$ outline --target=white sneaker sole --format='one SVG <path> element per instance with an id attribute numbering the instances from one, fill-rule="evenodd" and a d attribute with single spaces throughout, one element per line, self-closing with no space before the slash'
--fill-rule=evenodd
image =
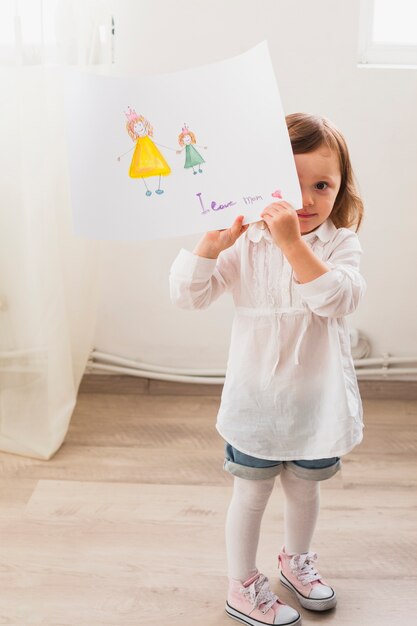
<path id="1" fill-rule="evenodd" d="M 295 594 L 298 600 L 303 607 L 315 611 L 324 611 L 333 608 L 337 602 L 336 594 L 333 590 L 333 595 L 328 598 L 316 599 L 312 598 L 308 598 L 302 595 L 283 574 L 280 570 L 279 575 L 281 584 Z"/>
<path id="2" fill-rule="evenodd" d="M 252 626 L 257 626 L 265 624 L 265 626 L 271 626 L 271 625 L 261 621 L 254 619 L 247 615 L 240 612 L 232 607 L 226 602 L 225 610 L 228 615 L 244 624 Z M 299 615 L 295 620 L 281 625 L 279 626 L 301 626 L 301 616 Z"/>

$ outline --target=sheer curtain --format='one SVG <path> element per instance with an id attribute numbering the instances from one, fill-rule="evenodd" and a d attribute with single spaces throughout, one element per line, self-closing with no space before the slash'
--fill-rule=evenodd
<path id="1" fill-rule="evenodd" d="M 63 443 L 75 404 L 78 389 L 92 345 L 99 291 L 101 243 L 77 239 L 72 232 L 65 135 L 63 91 L 63 78 L 67 64 L 106 66 L 111 63 L 114 26 L 109 2 L 72 0 L 36 1 L 2 2 L 0 18 L 1 95 L 0 100 L 0 374 L 0 450 L 45 460 L 50 459 Z"/>

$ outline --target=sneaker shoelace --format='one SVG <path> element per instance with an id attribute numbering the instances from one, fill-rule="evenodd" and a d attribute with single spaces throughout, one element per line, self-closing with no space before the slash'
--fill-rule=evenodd
<path id="1" fill-rule="evenodd" d="M 268 578 L 261 573 L 258 578 L 247 587 L 241 587 L 240 591 L 243 595 L 250 603 L 255 608 L 260 608 L 261 605 L 264 605 L 262 612 L 266 613 L 279 598 L 270 590 Z"/>
<path id="2" fill-rule="evenodd" d="M 291 570 L 298 580 L 304 584 L 304 585 L 320 579 L 320 575 L 316 569 L 314 563 L 318 557 L 317 553 L 311 552 L 294 555 L 290 560 L 289 564 Z"/>

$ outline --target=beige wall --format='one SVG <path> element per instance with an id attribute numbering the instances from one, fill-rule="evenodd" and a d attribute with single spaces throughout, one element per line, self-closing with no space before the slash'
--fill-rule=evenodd
<path id="1" fill-rule="evenodd" d="M 370 338 L 373 357 L 386 351 L 397 356 L 416 355 L 417 321 L 416 263 L 417 201 L 416 197 L 417 159 L 417 69 L 365 69 L 357 67 L 359 0 L 210 0 L 158 0 L 124 1 L 115 2 L 117 70 L 137 73 L 168 72 L 208 63 L 241 53 L 262 40 L 268 40 L 285 112 L 304 111 L 321 113 L 332 119 L 343 131 L 348 141 L 352 159 L 366 207 L 366 216 L 359 233 L 364 252 L 361 268 L 368 284 L 367 295 L 358 312 L 348 318 L 349 324 L 358 328 Z M 95 344 L 98 349 L 159 364 L 198 367 L 225 367 L 233 308 L 229 296 L 224 297 L 207 311 L 193 312 L 177 310 L 169 301 L 168 284 L 169 267 L 181 246 L 191 249 L 200 236 L 189 236 L 156 242 L 107 244 L 103 270 L 103 293 Z"/>

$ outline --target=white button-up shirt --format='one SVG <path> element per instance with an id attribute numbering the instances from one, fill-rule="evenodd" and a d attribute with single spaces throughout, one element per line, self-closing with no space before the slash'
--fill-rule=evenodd
<path id="1" fill-rule="evenodd" d="M 347 453 L 362 440 L 363 412 L 351 350 L 346 316 L 354 312 L 366 289 L 366 284 L 359 271 L 361 248 L 357 234 L 346 228 L 336 228 L 329 218 L 314 231 L 301 236 L 330 270 L 312 281 L 301 284 L 295 279 L 291 265 L 273 240 L 268 229 L 261 230 L 257 224 L 252 224 L 233 246 L 222 252 L 217 259 L 202 258 L 182 248 L 170 270 L 170 289 L 172 302 L 183 308 L 204 309 L 224 292 L 230 291 L 234 299 L 235 309 L 227 368 L 216 427 L 223 438 L 243 453 L 268 460 L 308 460 L 340 456 Z"/>

